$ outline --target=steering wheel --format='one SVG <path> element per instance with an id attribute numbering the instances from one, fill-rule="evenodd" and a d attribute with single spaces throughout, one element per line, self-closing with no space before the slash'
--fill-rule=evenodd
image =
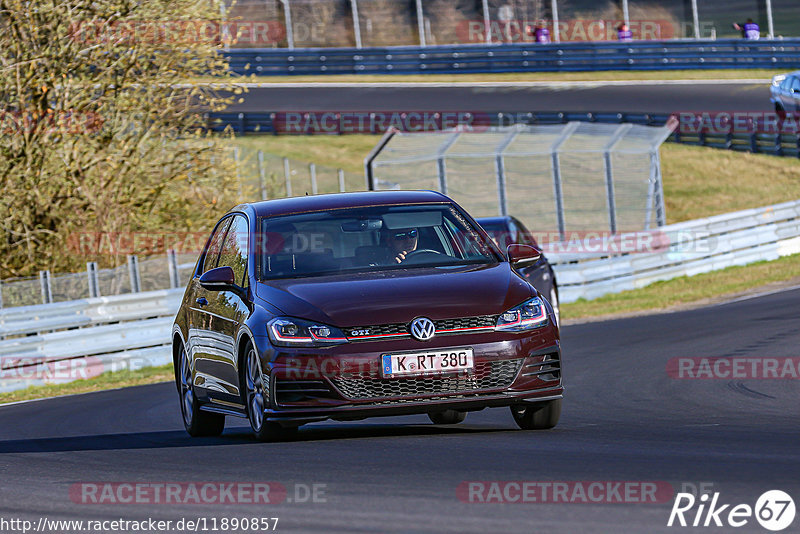
<path id="1" fill-rule="evenodd" d="M 433 254 L 439 256 L 444 255 L 440 252 L 435 250 L 429 249 L 417 249 L 406 254 L 405 261 L 407 261 L 415 256 L 419 256 L 423 254 Z"/>

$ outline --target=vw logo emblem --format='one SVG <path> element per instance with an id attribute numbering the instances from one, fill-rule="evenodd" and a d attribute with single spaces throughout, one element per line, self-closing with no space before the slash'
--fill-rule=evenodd
<path id="1" fill-rule="evenodd" d="M 420 317 L 412 321 L 410 330 L 413 337 L 421 341 L 426 341 L 431 339 L 435 334 L 435 325 L 431 320 L 425 317 Z"/>

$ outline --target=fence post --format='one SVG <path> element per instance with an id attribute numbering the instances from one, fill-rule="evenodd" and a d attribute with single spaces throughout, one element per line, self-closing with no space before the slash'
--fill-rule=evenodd
<path id="1" fill-rule="evenodd" d="M 697 0 L 692 0 L 691 3 L 692 9 L 692 13 L 694 29 L 694 35 L 695 39 L 700 39 L 700 35 L 699 18 L 698 11 Z"/>
<path id="2" fill-rule="evenodd" d="M 612 135 L 604 148 L 603 154 L 606 185 L 609 225 L 610 231 L 613 235 L 617 232 L 616 217 L 615 195 L 613 179 L 613 169 L 611 157 L 611 153 L 614 149 L 616 145 L 632 127 L 633 125 L 629 123 L 619 126 Z"/>
<path id="3" fill-rule="evenodd" d="M 560 42 L 559 25 L 559 21 L 557 4 L 558 0 L 551 0 L 552 23 L 553 25 L 553 38 L 554 42 Z"/>
<path id="4" fill-rule="evenodd" d="M 351 0 L 351 8 L 353 20 L 356 48 L 360 49 L 362 46 L 360 26 L 358 11 L 357 0 Z"/>
<path id="5" fill-rule="evenodd" d="M 416 11 L 418 24 L 419 42 L 421 47 L 427 46 L 425 37 L 424 22 L 422 0 L 416 0 Z"/>
<path id="6" fill-rule="evenodd" d="M 243 201 L 243 189 L 240 168 L 240 148 L 236 145 L 233 149 L 234 159 L 236 178 L 238 183 L 239 197 L 239 201 Z M 242 133 L 244 134 L 244 130 Z"/>
<path id="7" fill-rule="evenodd" d="M 292 196 L 291 177 L 290 163 L 288 158 L 284 156 L 283 160 L 285 181 L 286 195 L 287 198 Z"/>
<path id="8" fill-rule="evenodd" d="M 53 302 L 51 285 L 50 274 L 48 269 L 43 271 L 39 271 L 39 277 L 42 299 L 42 304 L 48 304 Z"/>
<path id="9" fill-rule="evenodd" d="M 167 249 L 167 257 L 170 285 L 171 288 L 176 288 L 180 287 L 180 281 L 178 268 L 177 257 L 176 253 L 174 249 Z"/>
<path id="10" fill-rule="evenodd" d="M 629 11 L 628 0 L 622 0 L 623 19 L 625 24 L 630 27 L 630 22 Z"/>
<path id="11" fill-rule="evenodd" d="M 286 30 L 287 41 L 287 45 L 288 49 L 295 49 L 294 43 L 293 30 L 290 4 L 290 0 L 281 0 L 284 7 L 284 14 Z"/>
<path id="12" fill-rule="evenodd" d="M 552 173 L 557 220 L 560 240 L 563 241 L 566 237 L 563 198 L 560 169 L 560 165 L 559 150 L 563 144 L 579 126 L 580 122 L 569 122 L 565 127 L 558 139 L 551 145 L 552 169 Z"/>
<path id="13" fill-rule="evenodd" d="M 99 289 L 99 282 L 98 277 L 97 266 L 96 262 L 87 262 L 87 274 L 89 293 L 89 298 L 95 298 L 100 296 Z"/>
<path id="14" fill-rule="evenodd" d="M 342 168 L 338 169 L 338 173 L 339 191 L 342 192 L 346 192 L 345 179 L 344 172 Z"/>
<path id="15" fill-rule="evenodd" d="M 441 145 L 437 151 L 437 168 L 440 192 L 446 195 L 448 194 L 448 188 L 446 168 L 445 154 L 447 151 L 458 138 L 460 136 L 460 132 L 455 132 Z"/>
<path id="16" fill-rule="evenodd" d="M 136 255 L 128 255 L 128 267 L 130 279 L 131 292 L 136 293 L 140 292 L 141 290 L 139 267 L 138 259 Z"/>
<path id="17" fill-rule="evenodd" d="M 773 18 L 772 5 L 771 0 L 766 0 L 766 11 L 768 27 L 768 32 L 767 39 L 774 39 L 774 33 Z"/>
<path id="18" fill-rule="evenodd" d="M 315 163 L 309 163 L 309 171 L 311 183 L 312 191 L 312 195 L 317 195 L 318 190 L 317 186 L 316 167 Z"/>
<path id="19" fill-rule="evenodd" d="M 483 12 L 484 24 L 485 44 L 491 44 L 491 22 L 489 13 L 488 0 L 482 0 L 482 8 Z"/>
<path id="20" fill-rule="evenodd" d="M 0 281 L 0 309 L 4 308 L 3 307 L 2 290 L 2 285 L 3 283 L 1 279 Z"/>
<path id="21" fill-rule="evenodd" d="M 258 149 L 257 156 L 259 172 L 261 199 L 266 201 L 268 198 L 266 183 L 266 180 L 263 151 Z"/>
<path id="22" fill-rule="evenodd" d="M 496 173 L 499 208 L 499 214 L 502 216 L 508 216 L 508 211 L 506 189 L 505 177 L 504 158 L 503 153 L 520 131 L 520 127 L 514 127 L 512 131 L 507 135 L 497 148 L 495 153 L 496 157 Z"/>

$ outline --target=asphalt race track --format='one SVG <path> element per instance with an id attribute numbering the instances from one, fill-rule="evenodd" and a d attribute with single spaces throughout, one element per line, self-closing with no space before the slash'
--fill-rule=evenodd
<path id="1" fill-rule="evenodd" d="M 286 86 L 275 84 L 268 87 L 251 87 L 243 97 L 245 102 L 227 108 L 232 112 L 329 111 L 356 112 L 409 111 L 526 112 L 530 111 L 619 112 L 670 113 L 684 111 L 774 111 L 769 99 L 769 83 L 709 83 L 698 81 L 686 84 L 655 82 L 630 82 L 622 84 L 585 83 L 535 84 L 524 86 L 503 85 L 489 86 L 478 85 L 472 86 L 389 86 L 348 84 L 344 85 Z"/>
<path id="2" fill-rule="evenodd" d="M 780 489 L 800 500 L 800 380 L 678 380 L 667 376 L 667 361 L 676 356 L 739 357 L 797 357 L 800 345 L 800 288 L 783 292 L 697 310 L 570 326 L 563 328 L 566 394 L 561 422 L 554 431 L 518 432 L 506 408 L 472 413 L 457 427 L 434 426 L 423 416 L 369 420 L 353 423 L 318 423 L 302 428 L 297 442 L 261 444 L 251 438 L 242 420 L 228 418 L 229 427 L 221 438 L 190 439 L 183 431 L 174 385 L 162 384 L 0 407 L 0 517 L 76 519 L 238 517 L 279 517 L 278 532 L 528 532 L 671 532 L 697 529 L 666 526 L 673 498 L 660 503 L 542 503 L 506 504 L 461 502 L 455 490 L 463 481 L 665 481 L 677 492 L 686 484 L 711 483 L 723 503 L 753 505 L 765 490 Z M 68 494 L 73 483 L 90 482 L 278 482 L 287 488 L 289 499 L 296 501 L 303 487 L 324 483 L 324 502 L 287 502 L 267 505 L 145 504 L 75 504 Z M 767 532 L 752 519 L 736 532 Z M 728 532 L 735 529 L 711 527 L 710 532 Z M 798 518 L 786 532 L 797 531 Z"/>

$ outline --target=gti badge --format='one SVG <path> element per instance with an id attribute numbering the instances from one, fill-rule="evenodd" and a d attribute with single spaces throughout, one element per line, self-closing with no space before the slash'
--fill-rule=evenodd
<path id="1" fill-rule="evenodd" d="M 426 341 L 431 339 L 435 333 L 435 325 L 431 320 L 425 317 L 420 317 L 412 321 L 410 330 L 413 337 L 421 341 Z"/>

